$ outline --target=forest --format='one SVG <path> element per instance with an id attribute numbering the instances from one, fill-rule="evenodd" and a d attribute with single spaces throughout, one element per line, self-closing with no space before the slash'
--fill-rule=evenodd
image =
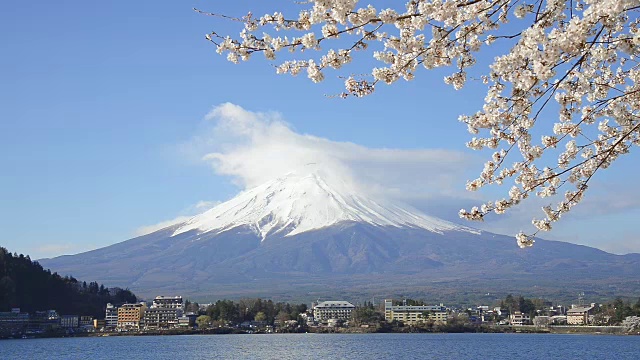
<path id="1" fill-rule="evenodd" d="M 36 311 L 55 310 L 60 314 L 79 315 L 89 315 L 96 318 L 104 318 L 105 307 L 107 303 L 119 304 L 136 302 L 137 298 L 129 289 L 113 288 L 107 288 L 103 285 L 93 282 L 80 281 L 70 276 L 63 276 L 44 268 L 36 261 L 32 261 L 29 256 L 14 254 L 0 246 L 0 311 L 8 311 L 12 308 L 19 308 L 23 312 L 32 313 Z"/>

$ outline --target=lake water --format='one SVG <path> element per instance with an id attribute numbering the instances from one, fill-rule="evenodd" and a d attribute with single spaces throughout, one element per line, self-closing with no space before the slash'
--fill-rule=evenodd
<path id="1" fill-rule="evenodd" d="M 596 359 L 635 360 L 640 359 L 640 336 L 575 335 L 533 334 L 271 334 L 267 335 L 213 335 L 102 337 L 7 340 L 0 341 L 0 360 L 19 359 L 88 359 L 92 360 L 131 359 L 340 359 L 566 359 Z"/>

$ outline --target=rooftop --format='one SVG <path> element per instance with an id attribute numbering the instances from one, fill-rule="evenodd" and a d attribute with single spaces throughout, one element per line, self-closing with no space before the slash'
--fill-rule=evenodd
<path id="1" fill-rule="evenodd" d="M 315 308 L 334 307 L 345 307 L 354 308 L 356 307 L 352 304 L 346 301 L 324 301 L 315 306 L 317 307 Z"/>

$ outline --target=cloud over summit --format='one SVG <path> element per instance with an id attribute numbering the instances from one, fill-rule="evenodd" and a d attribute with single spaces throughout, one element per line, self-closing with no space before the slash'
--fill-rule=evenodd
<path id="1" fill-rule="evenodd" d="M 456 184 L 463 186 L 465 168 L 469 161 L 468 156 L 461 152 L 436 149 L 409 149 L 371 148 L 348 142 L 341 142 L 297 132 L 277 113 L 265 113 L 248 111 L 235 104 L 225 103 L 212 109 L 206 117 L 212 127 L 204 160 L 210 162 L 217 174 L 231 177 L 235 183 L 244 188 L 250 188 L 312 163 L 337 175 L 344 180 L 357 185 L 359 190 L 373 195 L 398 198 L 439 196 L 460 191 Z"/>

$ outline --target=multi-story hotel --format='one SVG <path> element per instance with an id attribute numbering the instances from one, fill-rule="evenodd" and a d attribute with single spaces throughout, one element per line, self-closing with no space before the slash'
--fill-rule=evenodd
<path id="1" fill-rule="evenodd" d="M 107 327 L 116 327 L 118 324 L 118 308 L 113 305 L 109 302 L 106 306 L 105 315 L 105 323 Z"/>
<path id="2" fill-rule="evenodd" d="M 118 308 L 118 318 L 117 327 L 127 329 L 127 328 L 140 329 L 141 324 L 144 318 L 144 313 L 146 309 L 146 306 L 143 302 L 138 304 L 125 304 Z"/>
<path id="3" fill-rule="evenodd" d="M 183 300 L 181 296 L 156 296 L 155 300 L 154 298 L 151 308 L 175 308 L 184 309 L 184 305 Z"/>
<path id="4" fill-rule="evenodd" d="M 331 319 L 343 320 L 347 320 L 351 317 L 351 312 L 355 309 L 354 305 L 346 301 L 324 301 L 316 305 L 313 309 L 314 319 L 319 322 L 325 322 Z"/>
<path id="5" fill-rule="evenodd" d="M 402 322 L 406 325 L 415 325 L 420 322 L 425 322 L 429 320 L 436 322 L 446 323 L 448 318 L 447 309 L 441 304 L 438 306 L 425 306 L 427 305 L 413 306 L 404 304 L 402 305 L 393 305 L 393 300 L 387 299 L 385 301 L 385 320 L 390 322 L 394 320 Z"/>
<path id="6" fill-rule="evenodd" d="M 184 304 L 181 296 L 157 296 L 152 303 L 151 308 L 147 309 L 144 315 L 145 328 L 165 328 L 176 327 L 178 324 L 178 319 L 183 315 L 184 309 Z"/>
<path id="7" fill-rule="evenodd" d="M 145 311 L 144 320 L 145 328 L 167 328 L 176 327 L 178 324 L 178 319 L 182 317 L 183 313 L 182 309 L 178 308 L 152 307 Z"/>

